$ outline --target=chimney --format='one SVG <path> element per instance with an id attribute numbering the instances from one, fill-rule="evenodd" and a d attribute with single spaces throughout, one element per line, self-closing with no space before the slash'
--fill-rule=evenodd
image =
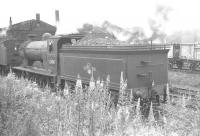
<path id="1" fill-rule="evenodd" d="M 56 23 L 59 22 L 59 10 L 55 10 L 55 17 Z"/>
<path id="2" fill-rule="evenodd" d="M 12 18 L 10 17 L 9 23 L 9 27 L 12 27 Z"/>
<path id="3" fill-rule="evenodd" d="M 36 13 L 36 20 L 39 21 L 40 21 L 40 14 L 38 13 Z"/>
<path id="4" fill-rule="evenodd" d="M 60 34 L 60 27 L 59 29 L 60 25 L 59 22 L 60 24 L 59 14 L 59 10 L 55 10 L 55 16 L 56 30 L 56 35 Z"/>

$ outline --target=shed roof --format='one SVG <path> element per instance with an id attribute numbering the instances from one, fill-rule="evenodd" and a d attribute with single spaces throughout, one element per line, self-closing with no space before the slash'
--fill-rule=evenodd
<path id="1" fill-rule="evenodd" d="M 36 28 L 41 26 L 47 28 L 51 31 L 56 31 L 56 27 L 49 24 L 40 20 L 32 19 L 31 20 L 27 20 L 22 22 L 17 23 L 11 26 L 10 30 L 25 30 L 36 29 Z"/>

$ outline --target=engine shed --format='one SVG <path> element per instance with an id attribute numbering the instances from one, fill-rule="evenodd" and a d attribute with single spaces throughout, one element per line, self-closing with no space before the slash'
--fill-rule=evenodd
<path id="1" fill-rule="evenodd" d="M 55 35 L 56 29 L 56 27 L 45 22 L 40 19 L 40 14 L 36 14 L 36 19 L 27 20 L 25 21 L 14 24 L 12 24 L 12 21 L 10 17 L 10 24 L 7 30 L 7 37 L 8 37 L 20 40 L 21 41 L 26 41 L 29 37 L 34 38 L 31 40 L 41 40 L 43 34 L 46 33 L 50 33 L 51 35 Z"/>

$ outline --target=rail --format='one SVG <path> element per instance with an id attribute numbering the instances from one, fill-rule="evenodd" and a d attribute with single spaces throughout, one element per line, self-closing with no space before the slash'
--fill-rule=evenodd
<path id="1" fill-rule="evenodd" d="M 195 88 L 188 88 L 177 86 L 172 86 L 170 90 L 169 95 L 171 98 L 184 98 L 182 97 L 189 98 L 195 100 L 200 94 L 200 90 L 199 90 Z"/>

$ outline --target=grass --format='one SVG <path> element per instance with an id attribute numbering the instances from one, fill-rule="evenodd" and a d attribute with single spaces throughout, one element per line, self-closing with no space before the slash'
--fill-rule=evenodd
<path id="1" fill-rule="evenodd" d="M 155 121 L 152 106 L 150 106 L 149 115 L 147 119 L 144 119 L 141 113 L 140 100 L 139 98 L 136 103 L 132 97 L 126 95 L 124 89 L 126 85 L 126 81 L 121 80 L 122 87 L 121 87 L 119 99 L 119 103 L 116 108 L 112 107 L 112 102 L 110 98 L 110 93 L 108 92 L 109 80 L 104 82 L 97 80 L 96 82 L 91 77 L 90 85 L 85 92 L 82 88 L 81 79 L 77 80 L 76 86 L 73 95 L 66 84 L 64 91 L 64 96 L 62 97 L 58 94 L 50 93 L 50 89 L 47 87 L 41 90 L 35 83 L 22 78 L 20 79 L 16 78 L 14 74 L 10 73 L 7 77 L 0 77 L 0 122 L 1 120 L 0 129 L 0 135 L 3 136 L 186 136 L 184 135 L 193 136 L 198 136 L 200 133 L 200 123 L 199 100 L 194 101 L 182 99 L 176 105 L 172 105 L 169 103 L 161 105 L 162 112 L 160 112 L 158 120 Z M 187 108 L 188 105 L 192 105 L 194 108 Z"/>
<path id="2" fill-rule="evenodd" d="M 200 74 L 185 73 L 181 72 L 169 71 L 168 74 L 169 79 L 171 82 L 172 83 L 178 85 L 186 86 L 191 87 L 200 88 Z"/>

